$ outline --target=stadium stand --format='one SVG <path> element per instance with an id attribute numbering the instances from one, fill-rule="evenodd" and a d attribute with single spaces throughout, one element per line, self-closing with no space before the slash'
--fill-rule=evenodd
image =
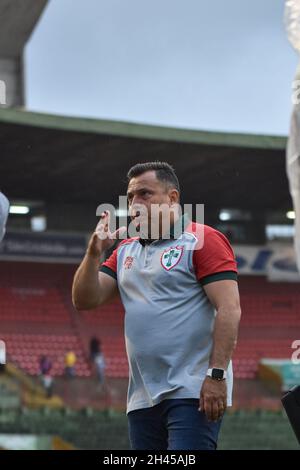
<path id="1" fill-rule="evenodd" d="M 239 281 L 242 311 L 242 318 L 240 326 L 239 340 L 234 357 L 235 370 L 237 378 L 254 378 L 257 372 L 258 362 L 262 357 L 275 358 L 290 358 L 291 354 L 291 340 L 294 336 L 293 331 L 300 326 L 299 310 L 300 302 L 300 295 L 297 283 L 282 283 L 278 284 L 269 282 L 263 276 L 241 276 Z"/>
<path id="2" fill-rule="evenodd" d="M 53 376 L 62 376 L 64 372 L 64 357 L 67 350 L 73 350 L 77 356 L 76 375 L 80 377 L 90 377 L 91 371 L 88 356 L 88 348 L 90 337 L 97 332 L 101 336 L 107 365 L 107 377 L 128 377 L 128 371 L 122 327 L 123 311 L 121 304 L 117 302 L 92 312 L 77 313 L 72 306 L 70 296 L 72 279 L 76 267 L 72 265 L 29 263 L 22 263 L 2 262 L 0 268 L 1 285 L 0 292 L 0 306 L 1 338 L 6 342 L 8 359 L 32 376 L 39 374 L 39 359 L 42 354 L 50 358 L 53 364 Z"/>
<path id="3" fill-rule="evenodd" d="M 0 268 L 0 306 L 1 336 L 6 342 L 9 359 L 31 375 L 38 375 L 38 359 L 43 353 L 53 360 L 53 375 L 62 376 L 64 369 L 64 354 L 69 349 L 74 350 L 78 359 L 77 366 L 77 376 L 82 377 L 90 377 L 91 371 L 88 356 L 88 346 L 90 337 L 96 333 L 100 337 L 107 364 L 106 376 L 114 378 L 127 378 L 128 371 L 123 334 L 123 309 L 119 301 L 92 311 L 76 312 L 71 304 L 70 291 L 73 274 L 77 267 L 73 265 L 32 263 L 2 262 Z M 291 353 L 291 339 L 294 329 L 300 327 L 300 319 L 298 314 L 300 303 L 300 295 L 297 284 L 272 284 L 261 276 L 241 276 L 239 281 L 243 314 L 240 329 L 239 340 L 234 356 L 235 377 L 243 379 L 251 379 L 256 376 L 259 359 L 263 357 L 276 358 L 289 358 Z"/>

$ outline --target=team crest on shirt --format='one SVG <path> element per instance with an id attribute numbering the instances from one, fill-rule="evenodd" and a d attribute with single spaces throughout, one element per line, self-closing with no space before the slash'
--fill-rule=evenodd
<path id="1" fill-rule="evenodd" d="M 182 256 L 183 252 L 183 246 L 177 246 L 175 247 L 171 247 L 167 249 L 162 253 L 161 258 L 161 264 L 164 269 L 168 271 L 175 267 L 179 262 Z"/>
<path id="2" fill-rule="evenodd" d="M 130 256 L 127 256 L 124 262 L 124 268 L 126 269 L 130 269 L 132 266 L 134 258 Z"/>

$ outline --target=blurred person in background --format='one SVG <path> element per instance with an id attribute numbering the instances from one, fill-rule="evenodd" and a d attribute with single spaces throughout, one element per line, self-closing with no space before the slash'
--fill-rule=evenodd
<path id="1" fill-rule="evenodd" d="M 94 337 L 91 337 L 89 345 L 90 355 L 90 360 L 92 363 L 93 365 L 95 358 L 99 352 L 101 347 L 100 345 L 100 341 L 97 337 L 93 336 Z"/>
<path id="2" fill-rule="evenodd" d="M 96 337 L 92 337 L 90 341 L 90 359 L 92 363 L 92 365 L 95 369 L 98 380 L 100 385 L 103 385 L 105 381 L 105 366 L 106 368 L 104 355 L 102 350 L 101 341 Z"/>
<path id="3" fill-rule="evenodd" d="M 101 347 L 100 345 L 99 351 L 96 355 L 94 359 L 94 362 L 98 379 L 99 383 L 102 385 L 104 384 L 105 380 L 105 367 L 106 367 L 104 355 L 101 349 Z"/>
<path id="4" fill-rule="evenodd" d="M 76 354 L 72 351 L 70 350 L 69 352 L 68 350 L 65 356 L 65 373 L 66 377 L 71 378 L 76 376 L 76 367 L 75 367 L 77 359 Z"/>
<path id="5" fill-rule="evenodd" d="M 45 390 L 48 398 L 52 398 L 51 397 L 53 393 L 53 378 L 50 373 L 50 372 L 52 368 L 52 364 L 51 360 L 44 355 L 40 357 L 39 365 L 40 369 L 40 374 L 42 383 Z"/>
<path id="6" fill-rule="evenodd" d="M 9 212 L 9 207 L 10 205 L 8 200 L 4 194 L 0 192 L 0 243 L 4 237 L 6 229 L 6 225 Z"/>

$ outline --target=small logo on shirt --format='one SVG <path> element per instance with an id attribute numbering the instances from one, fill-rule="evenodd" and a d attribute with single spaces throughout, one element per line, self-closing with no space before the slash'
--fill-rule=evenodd
<path id="1" fill-rule="evenodd" d="M 130 256 L 127 256 L 124 262 L 124 268 L 126 269 L 130 269 L 132 266 L 134 258 Z"/>
<path id="2" fill-rule="evenodd" d="M 161 264 L 164 269 L 168 271 L 175 267 L 179 262 L 182 256 L 183 252 L 183 246 L 178 246 L 174 247 L 171 247 L 164 251 L 161 256 Z"/>

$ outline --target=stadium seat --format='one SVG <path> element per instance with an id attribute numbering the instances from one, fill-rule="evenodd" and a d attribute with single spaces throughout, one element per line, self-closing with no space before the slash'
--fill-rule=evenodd
<path id="1" fill-rule="evenodd" d="M 70 293 L 72 280 L 76 267 L 72 265 L 35 263 L 1 262 L 0 269 L 0 307 L 1 339 L 6 340 L 8 357 L 31 375 L 37 375 L 39 370 L 38 363 L 39 358 L 43 353 L 53 361 L 53 375 L 62 375 L 64 371 L 64 354 L 71 348 L 77 355 L 77 375 L 83 377 L 91 376 L 91 367 L 88 356 L 90 338 L 95 335 L 100 338 L 107 365 L 106 376 L 120 378 L 128 376 L 128 371 L 123 330 L 124 310 L 119 300 L 92 311 L 76 312 L 71 303 Z M 233 358 L 235 374 L 237 378 L 250 379 L 256 376 L 259 361 L 262 357 L 277 358 L 289 358 L 292 352 L 291 347 L 292 339 L 300 326 L 300 293 L 297 283 L 270 283 L 262 276 L 240 276 L 239 283 L 241 297 L 242 313 L 238 343 Z"/>

